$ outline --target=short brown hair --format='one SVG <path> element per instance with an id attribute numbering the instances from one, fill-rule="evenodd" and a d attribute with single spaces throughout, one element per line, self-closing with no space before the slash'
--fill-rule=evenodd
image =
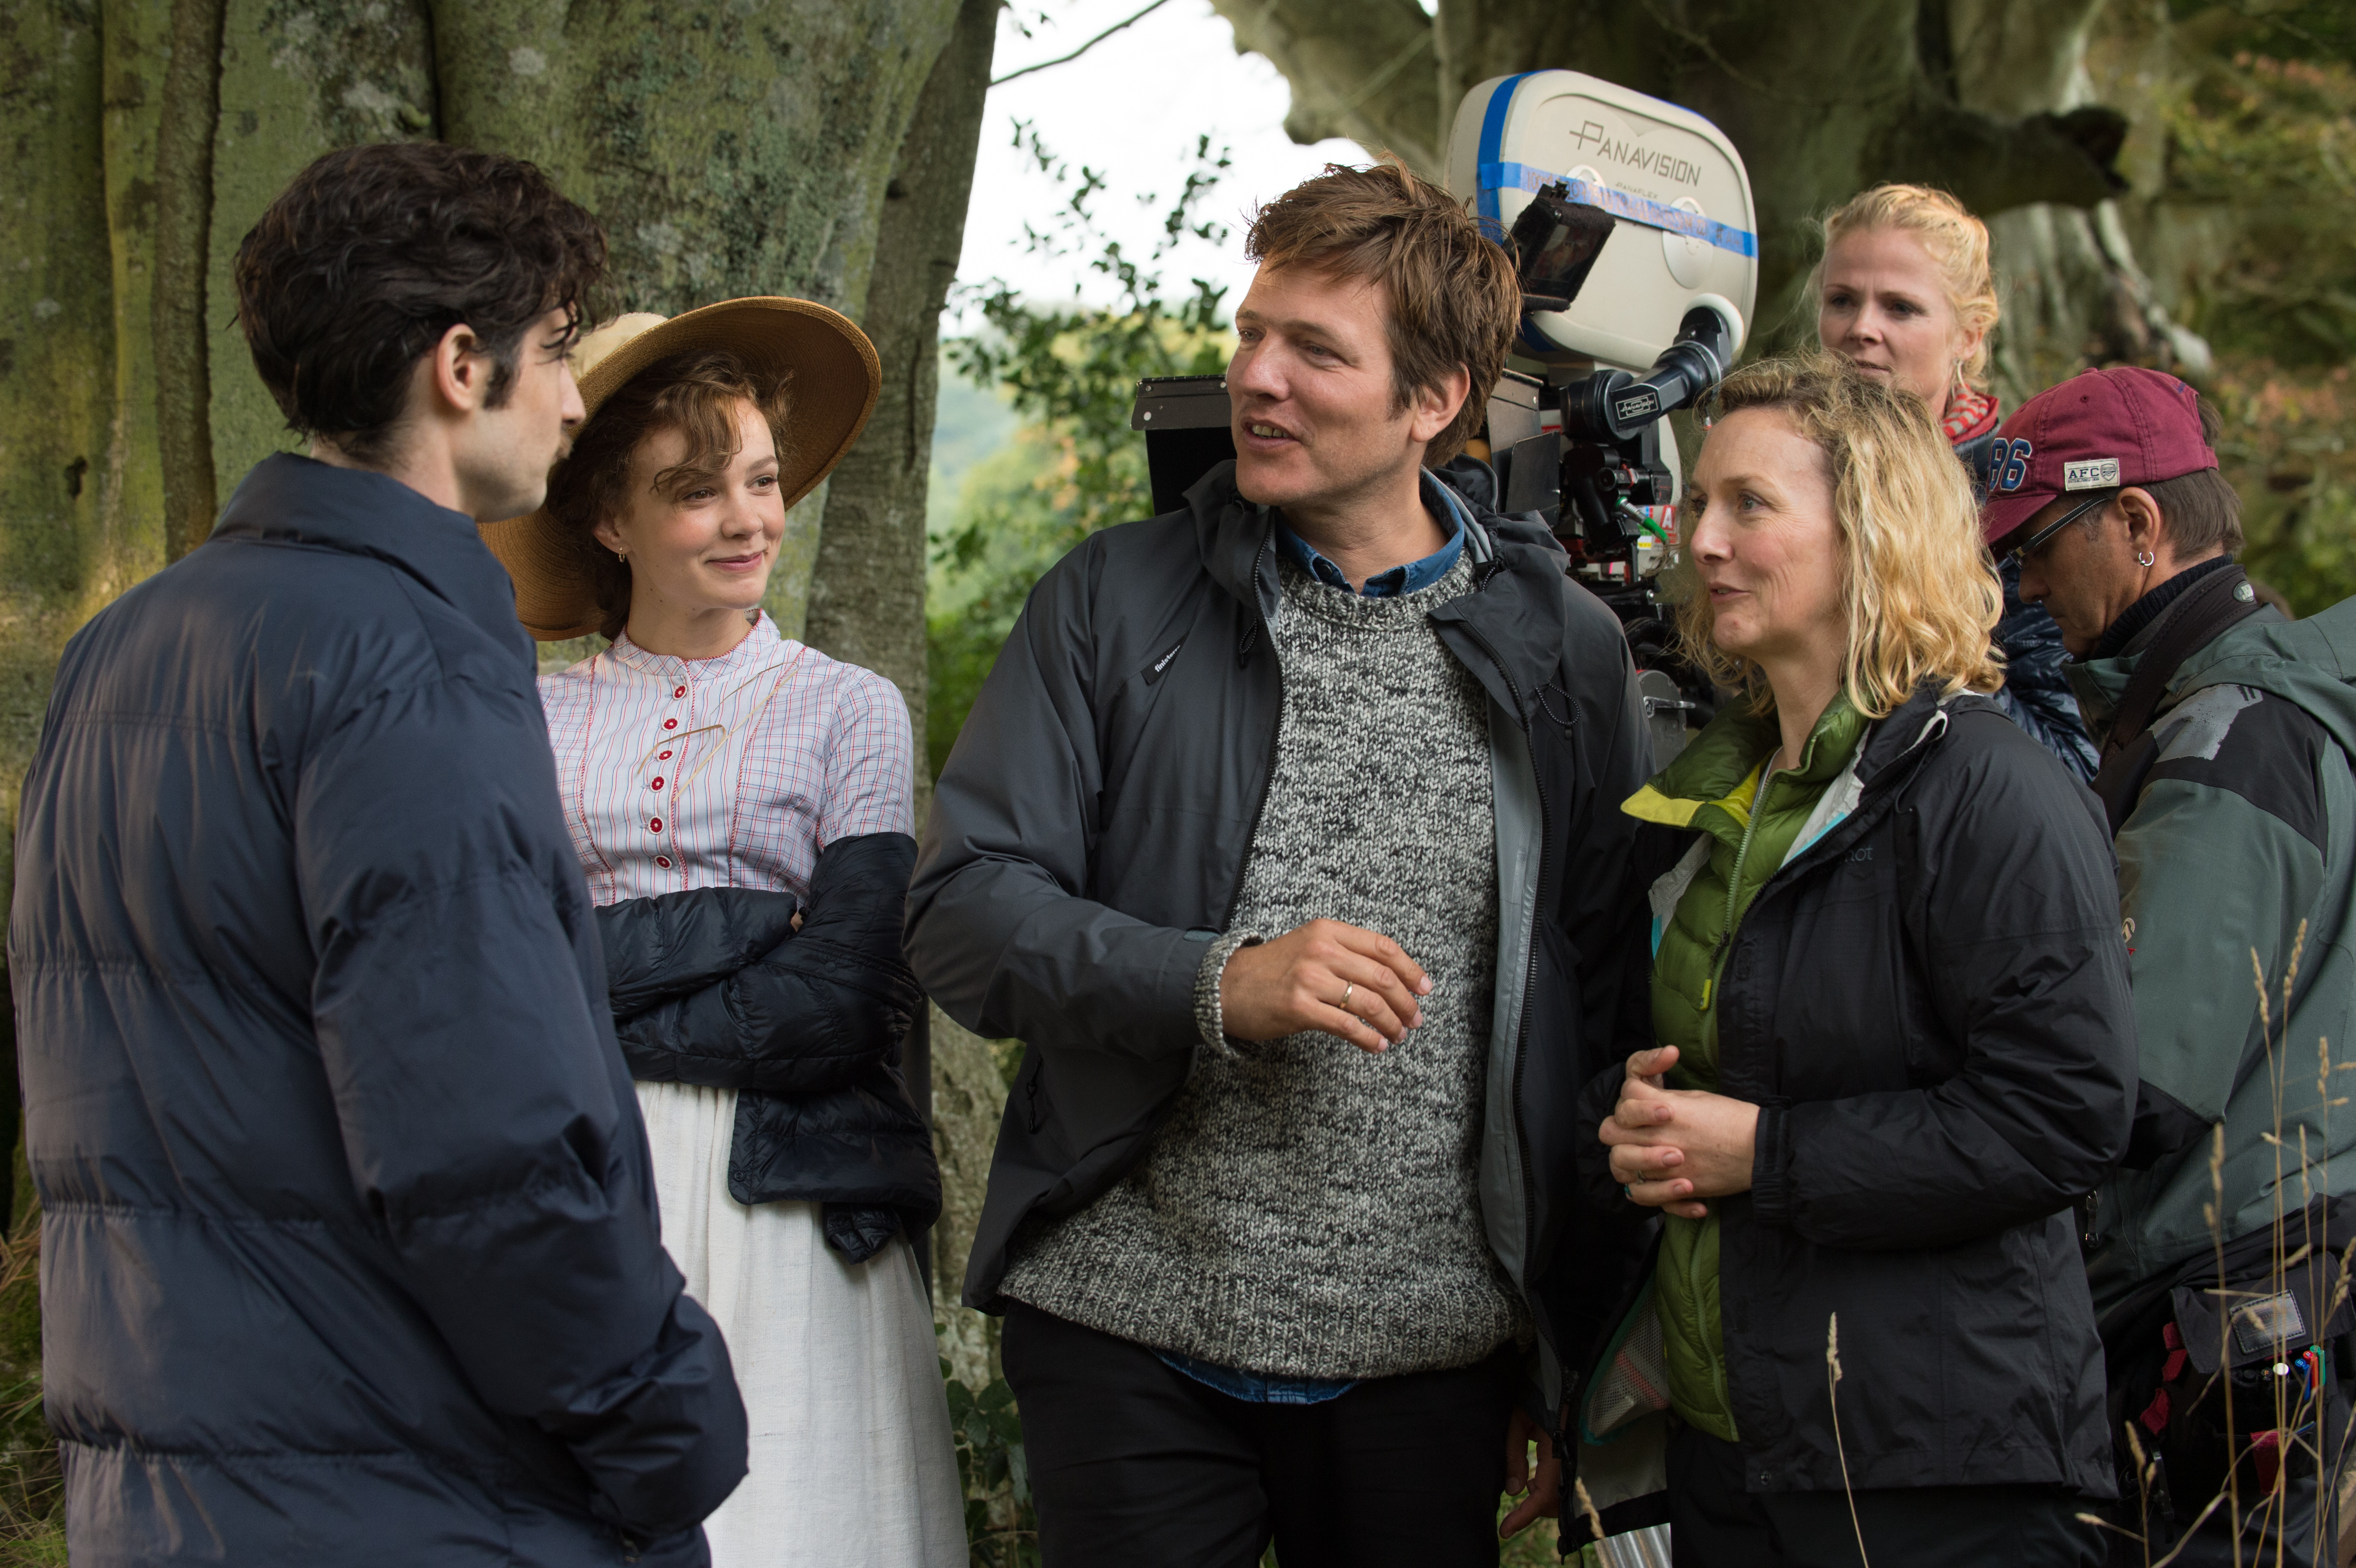
<path id="1" fill-rule="evenodd" d="M 2141 485 L 2158 503 L 2164 533 L 2180 556 L 2201 555 L 2215 548 L 2233 554 L 2244 545 L 2239 496 L 2219 470 L 2210 468 Z M 2205 396 L 2198 398 L 2202 439 L 2213 452 L 2222 427 L 2222 414 Z"/>
<path id="2" fill-rule="evenodd" d="M 579 432 L 569 457 L 552 473 L 546 505 L 574 543 L 594 590 L 604 636 L 616 637 L 628 622 L 632 581 L 630 570 L 594 536 L 597 524 L 618 516 L 629 503 L 632 466 L 641 444 L 658 432 L 678 430 L 687 437 L 688 452 L 683 460 L 653 476 L 656 488 L 722 473 L 740 450 L 736 408 L 748 401 L 764 416 L 781 452 L 790 404 L 789 377 L 764 385 L 732 353 L 706 348 L 659 359 L 607 398 Z"/>
<path id="3" fill-rule="evenodd" d="M 1453 421 L 1427 447 L 1425 464 L 1435 467 L 1455 456 L 1482 425 L 1488 394 L 1503 370 L 1521 310 L 1520 291 L 1510 259 L 1449 193 L 1388 159 L 1365 170 L 1334 165 L 1255 212 L 1246 241 L 1246 257 L 1271 269 L 1297 266 L 1379 284 L 1388 300 L 1387 339 L 1392 356 L 1395 407 L 1403 412 L 1417 391 L 1438 387 L 1450 371 L 1461 366 L 1469 373 L 1468 395 Z"/>
<path id="4" fill-rule="evenodd" d="M 523 334 L 550 311 L 567 307 L 577 319 L 608 262 L 605 233 L 589 212 L 563 197 L 536 165 L 510 156 L 425 142 L 363 145 L 327 153 L 301 171 L 241 243 L 234 268 L 238 316 L 261 378 L 295 432 L 327 439 L 364 464 L 383 456 L 405 406 L 412 368 L 453 325 L 469 325 L 490 356 L 489 406 L 503 404 L 512 386 Z"/>

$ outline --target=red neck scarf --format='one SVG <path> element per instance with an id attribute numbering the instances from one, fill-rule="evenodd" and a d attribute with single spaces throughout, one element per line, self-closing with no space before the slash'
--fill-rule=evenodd
<path id="1" fill-rule="evenodd" d="M 1960 444 L 1988 433 L 1997 428 L 2001 411 L 1999 401 L 1994 395 L 1974 391 L 1967 387 L 1958 386 L 1952 393 L 1942 420 L 1943 432 L 1951 445 Z"/>

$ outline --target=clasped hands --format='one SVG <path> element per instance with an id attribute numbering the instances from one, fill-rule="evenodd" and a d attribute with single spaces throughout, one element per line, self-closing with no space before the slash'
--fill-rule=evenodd
<path id="1" fill-rule="evenodd" d="M 1601 1141 L 1610 1147 L 1610 1168 L 1633 1202 L 1689 1219 L 1702 1219 L 1709 1211 L 1705 1200 L 1748 1191 L 1751 1185 L 1759 1107 L 1751 1103 L 1712 1093 L 1667 1089 L 1663 1079 L 1680 1056 L 1676 1047 L 1667 1046 L 1634 1053 L 1629 1058 L 1619 1100 L 1601 1128 Z"/>

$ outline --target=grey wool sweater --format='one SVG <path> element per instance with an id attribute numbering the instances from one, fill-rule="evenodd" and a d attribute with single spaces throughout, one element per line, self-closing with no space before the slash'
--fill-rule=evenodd
<path id="1" fill-rule="evenodd" d="M 1468 560 L 1414 594 L 1370 600 L 1322 585 L 1284 560 L 1281 611 L 1271 632 L 1284 682 L 1276 758 L 1230 930 L 1208 948 L 1196 989 L 1205 1048 L 1143 1163 L 1087 1208 L 1018 1236 L 1002 1293 L 1064 1318 L 1161 1349 L 1272 1376 L 1338 1379 L 1392 1375 L 1472 1364 L 1524 1330 L 1524 1309 L 1486 1245 L 1476 1184 L 1497 932 L 1494 829 L 1485 696 L 1429 628 L 1427 613 L 1470 588 Z M 1322 916 L 1391 935 L 1432 977 L 1423 1026 L 1379 1056 L 1314 1031 L 1254 1044 L 1227 1040 L 1219 1027 L 1218 980 L 1238 944 L 1273 937 Z"/>

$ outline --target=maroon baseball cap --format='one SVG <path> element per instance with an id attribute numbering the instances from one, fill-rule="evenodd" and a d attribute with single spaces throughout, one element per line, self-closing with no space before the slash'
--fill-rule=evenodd
<path id="1" fill-rule="evenodd" d="M 2218 466 L 2218 457 L 2202 436 L 2198 394 L 2179 377 L 2137 366 L 2088 369 L 2035 396 L 2004 422 L 1993 445 L 1982 518 L 1985 539 L 2000 554 L 2009 537 L 2056 497 L 2081 492 L 2104 492 L 2157 482 Z"/>

